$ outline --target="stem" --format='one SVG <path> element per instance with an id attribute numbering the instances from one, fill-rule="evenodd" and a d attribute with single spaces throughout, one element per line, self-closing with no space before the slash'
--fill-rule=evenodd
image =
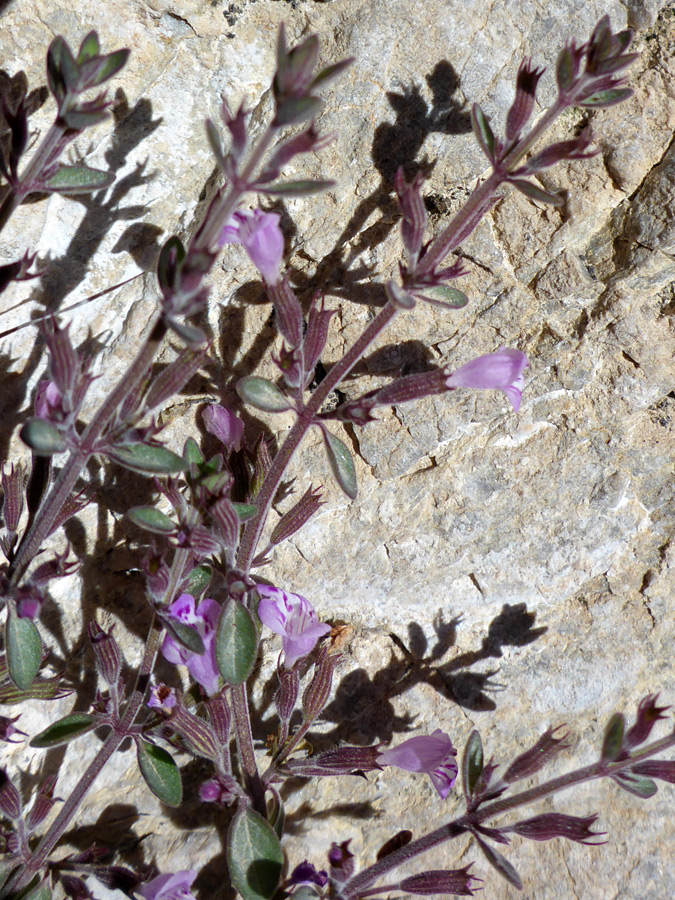
<path id="1" fill-rule="evenodd" d="M 467 832 L 472 826 L 575 785 L 598 778 L 608 777 L 630 767 L 640 760 L 654 755 L 675 746 L 675 731 L 667 737 L 652 743 L 625 760 L 609 764 L 601 761 L 566 774 L 508 798 L 498 800 L 469 815 L 463 815 L 388 855 L 349 880 L 340 892 L 343 900 L 358 896 L 376 880 L 404 863 L 434 847 Z"/>
<path id="2" fill-rule="evenodd" d="M 134 389 L 149 367 L 166 332 L 166 327 L 159 316 L 155 321 L 150 335 L 134 361 L 104 402 L 95 416 L 82 435 L 79 446 L 71 454 L 37 513 L 33 524 L 22 539 L 10 570 L 10 586 L 16 586 L 37 554 L 43 542 L 51 532 L 64 503 L 68 498 L 103 432 L 113 418 L 117 409 L 129 392 Z"/>
<path id="3" fill-rule="evenodd" d="M 240 568 L 248 574 L 273 500 L 290 460 L 310 426 L 314 423 L 315 416 L 330 393 L 346 376 L 358 362 L 370 345 L 388 325 L 398 311 L 396 307 L 388 301 L 348 351 L 345 356 L 334 365 L 312 395 L 305 408 L 300 412 L 296 421 L 275 457 L 255 500 L 258 512 L 246 526 L 238 554 L 237 561 Z"/>
<path id="4" fill-rule="evenodd" d="M 252 737 L 248 705 L 247 684 L 243 683 L 232 687 L 231 696 L 238 752 L 247 791 L 251 797 L 256 811 L 266 818 L 265 797 L 265 790 L 257 768 Z"/>

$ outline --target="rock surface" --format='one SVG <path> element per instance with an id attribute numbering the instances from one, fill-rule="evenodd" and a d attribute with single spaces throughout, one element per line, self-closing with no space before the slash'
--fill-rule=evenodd
<path id="1" fill-rule="evenodd" d="M 459 206 L 486 168 L 469 130 L 468 109 L 477 100 L 493 122 L 502 122 L 511 100 L 515 73 L 523 55 L 547 66 L 539 99 L 552 101 L 555 54 L 570 35 L 583 42 L 602 13 L 610 13 L 614 27 L 635 26 L 640 60 L 631 71 L 632 100 L 591 116 L 600 155 L 549 170 L 543 186 L 566 192 L 565 207 L 539 209 L 519 194 L 508 194 L 463 246 L 470 272 L 461 285 L 472 302 L 456 314 L 421 305 L 400 316 L 344 389 L 349 398 L 430 363 L 458 365 L 505 344 L 523 349 L 531 361 L 521 410 L 515 415 L 502 394 L 463 391 L 381 413 L 378 422 L 342 434 L 355 451 L 360 493 L 352 503 L 332 483 L 319 438 L 311 434 L 292 466 L 298 489 L 323 481 L 328 502 L 301 533 L 277 550 L 265 577 L 310 598 L 324 617 L 349 623 L 337 691 L 321 729 L 324 741 L 389 741 L 443 727 L 460 749 L 473 726 L 481 729 L 488 754 L 507 762 L 550 726 L 569 723 L 572 747 L 552 775 L 595 758 L 606 719 L 617 709 L 632 715 L 639 698 L 654 690 L 674 704 L 672 673 L 675 503 L 675 224 L 675 10 L 658 0 L 427 1 L 393 0 L 112 1 L 102 5 L 13 2 L 0 16 L 1 65 L 11 74 L 25 68 L 31 87 L 43 83 L 44 49 L 58 33 L 74 44 L 96 27 L 104 50 L 131 46 L 130 65 L 115 82 L 114 118 L 76 145 L 87 162 L 117 171 L 117 185 L 102 197 L 24 205 L 6 229 L 0 263 L 33 249 L 53 260 L 38 286 L 24 284 L 3 295 L 3 451 L 45 366 L 32 326 L 11 332 L 45 308 L 60 309 L 151 268 L 162 234 L 191 233 L 216 180 L 201 121 L 216 117 L 221 93 L 234 105 L 246 96 L 259 126 L 269 112 L 276 27 L 285 20 L 290 41 L 319 31 L 324 63 L 355 55 L 351 71 L 329 91 L 320 126 L 335 142 L 295 170 L 338 182 L 326 195 L 279 205 L 295 284 L 302 293 L 322 285 L 336 314 L 323 363 L 328 367 L 365 327 L 401 252 L 391 180 L 399 164 L 424 163 L 430 174 L 425 190 L 432 232 Z M 536 900 L 660 900 L 674 895 L 672 786 L 644 803 L 603 782 L 558 795 L 535 810 L 598 815 L 610 842 L 597 849 L 556 841 L 542 845 L 515 839 L 506 852 Z M 416 836 L 460 813 L 458 792 L 442 803 L 426 778 L 388 769 L 367 784 L 328 780 L 288 791 L 289 859 L 323 864 L 331 840 L 348 840 L 364 866 L 394 830 L 410 828 Z M 142 786 L 130 751 L 112 760 L 81 809 L 72 843 L 115 839 L 133 860 L 154 858 L 163 871 L 206 866 L 197 884 L 211 897 L 223 883 L 222 829 L 227 822 L 194 800 L 168 818 Z M 90 551 L 83 577 L 60 587 L 44 626 L 60 653 L 85 653 L 82 613 L 132 628 L 125 652 L 135 661 L 147 621 L 121 515 L 132 501 L 117 481 L 104 509 L 85 512 L 67 533 L 77 552 Z M 164 414 L 178 448 L 206 396 L 231 399 L 231 373 L 272 372 L 267 351 L 275 344 L 263 291 L 240 247 L 229 247 L 215 278 L 209 317 L 220 365 Z M 75 340 L 91 337 L 104 347 L 91 397 L 100 401 L 135 350 L 154 308 L 154 276 L 147 275 L 73 313 Z M 517 896 L 464 839 L 430 856 L 432 869 L 472 862 L 493 900 Z M 96 743 L 85 738 L 67 751 L 56 793 L 66 797 Z M 70 699 L 37 708 L 18 723 L 32 734 L 73 707 Z M 38 772 L 44 754 L 21 746 L 5 749 L 5 764 Z M 583 118 L 577 110 L 564 117 L 555 137 L 568 136 Z M 33 123 L 44 132 L 54 111 L 48 101 Z M 265 424 L 280 438 L 291 421 L 279 416 Z M 195 797 L 202 771 L 190 765 L 187 782 Z M 131 831 L 148 837 L 132 852 Z"/>

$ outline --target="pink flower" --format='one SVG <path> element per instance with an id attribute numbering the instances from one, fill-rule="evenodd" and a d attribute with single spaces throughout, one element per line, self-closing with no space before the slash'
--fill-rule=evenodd
<path id="1" fill-rule="evenodd" d="M 494 353 L 484 355 L 472 360 L 450 374 L 445 380 L 446 386 L 451 389 L 459 388 L 500 389 L 506 394 L 515 411 L 519 410 L 524 382 L 523 370 L 530 364 L 525 354 L 515 349 L 501 348 Z"/>
<path id="2" fill-rule="evenodd" d="M 197 876 L 196 870 L 182 870 L 175 873 L 161 875 L 153 879 L 139 888 L 138 893 L 147 900 L 196 900 L 190 889 Z"/>
<path id="3" fill-rule="evenodd" d="M 268 213 L 258 209 L 251 211 L 236 211 L 223 228 L 219 240 L 219 245 L 222 246 L 227 243 L 237 243 L 243 245 L 251 260 L 268 284 L 277 284 L 280 279 L 280 267 L 284 246 L 283 235 L 279 227 L 280 216 L 275 213 Z"/>
<path id="4" fill-rule="evenodd" d="M 389 749 L 378 754 L 376 761 L 382 765 L 392 765 L 407 771 L 428 773 L 441 799 L 446 798 L 457 777 L 458 768 L 454 758 L 457 752 L 454 748 L 448 735 L 437 728 L 431 735 L 410 738 L 394 748 Z"/>
<path id="5" fill-rule="evenodd" d="M 47 379 L 43 379 L 38 384 L 35 397 L 35 413 L 37 417 L 48 420 L 54 419 L 56 413 L 56 420 L 59 421 L 62 417 L 62 396 L 60 390 L 54 382 Z"/>
<path id="6" fill-rule="evenodd" d="M 206 407 L 202 414 L 203 421 L 208 432 L 212 434 L 229 450 L 241 450 L 244 427 L 244 423 L 239 417 L 221 405 L 213 403 Z"/>
<path id="7" fill-rule="evenodd" d="M 147 707 L 158 709 L 167 714 L 170 714 L 177 704 L 177 696 L 174 688 L 170 688 L 164 684 L 159 684 L 151 687 L 150 696 L 147 702 Z"/>
<path id="8" fill-rule="evenodd" d="M 174 664 L 184 664 L 198 683 L 203 686 L 210 696 L 218 691 L 219 677 L 215 654 L 215 632 L 220 612 L 220 605 L 212 599 L 204 599 L 195 610 L 195 602 L 193 596 L 186 593 L 179 596 L 169 607 L 169 617 L 182 624 L 193 628 L 201 637 L 205 650 L 202 655 L 193 653 L 179 643 L 169 634 L 165 636 L 161 651 L 166 660 Z"/>
<path id="9" fill-rule="evenodd" d="M 305 598 L 299 595 L 285 592 L 277 588 L 264 585 L 257 585 L 256 589 L 261 598 L 258 608 L 258 617 L 273 632 L 282 636 L 282 644 L 285 666 L 291 668 L 297 660 L 311 652 L 319 639 L 331 630 L 328 624 L 319 622 L 315 609 Z"/>

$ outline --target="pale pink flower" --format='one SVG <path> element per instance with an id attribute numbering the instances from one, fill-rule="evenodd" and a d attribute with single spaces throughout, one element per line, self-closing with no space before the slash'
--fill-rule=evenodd
<path id="1" fill-rule="evenodd" d="M 227 243 L 237 243 L 243 245 L 251 260 L 268 284 L 277 284 L 280 279 L 280 266 L 283 254 L 284 240 L 279 224 L 280 216 L 275 213 L 270 213 L 258 209 L 251 211 L 236 211 L 224 226 L 219 239 L 219 245 L 222 246 Z"/>
<path id="2" fill-rule="evenodd" d="M 328 624 L 319 622 L 315 609 L 305 598 L 299 595 L 285 592 L 275 587 L 263 585 L 257 585 L 256 589 L 261 598 L 258 608 L 258 617 L 272 632 L 282 635 L 282 644 L 285 665 L 289 668 L 299 659 L 311 652 L 319 639 L 331 630 Z"/>
<path id="3" fill-rule="evenodd" d="M 377 755 L 377 762 L 382 765 L 393 765 L 403 770 L 428 774 L 442 800 L 446 798 L 457 777 L 458 768 L 454 758 L 456 752 L 448 735 L 437 728 L 431 735 L 412 737 L 396 747 L 383 751 Z"/>
<path id="4" fill-rule="evenodd" d="M 515 411 L 519 410 L 524 382 L 523 370 L 530 364 L 525 354 L 515 349 L 501 348 L 496 352 L 484 355 L 472 360 L 450 374 L 445 380 L 446 386 L 451 389 L 459 388 L 496 389 L 502 390 L 507 396 Z"/>

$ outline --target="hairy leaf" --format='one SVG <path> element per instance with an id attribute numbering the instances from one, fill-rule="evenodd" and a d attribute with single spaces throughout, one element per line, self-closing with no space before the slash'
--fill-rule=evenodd
<path id="1" fill-rule="evenodd" d="M 182 801 L 182 782 L 180 772 L 174 760 L 166 750 L 139 738 L 137 742 L 137 758 L 141 773 L 152 793 L 169 806 L 178 807 Z"/>
<path id="2" fill-rule="evenodd" d="M 76 738 L 93 730 L 97 724 L 96 717 L 83 713 L 75 713 L 58 720 L 50 725 L 30 741 L 30 746 L 39 749 L 49 748 L 65 744 Z"/>
<path id="3" fill-rule="evenodd" d="M 246 809 L 236 815 L 230 827 L 227 840 L 227 859 L 230 877 L 233 885 L 244 900 L 269 900 L 275 893 L 280 876 L 283 859 L 283 855 L 279 839 L 271 825 L 256 812 Z"/>
<path id="4" fill-rule="evenodd" d="M 232 600 L 223 607 L 219 618 L 216 635 L 216 659 L 219 671 L 227 683 L 235 685 L 244 682 L 250 674 L 257 658 L 258 640 L 257 628 L 251 615 L 241 603 Z"/>

